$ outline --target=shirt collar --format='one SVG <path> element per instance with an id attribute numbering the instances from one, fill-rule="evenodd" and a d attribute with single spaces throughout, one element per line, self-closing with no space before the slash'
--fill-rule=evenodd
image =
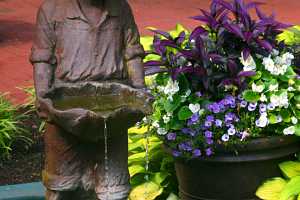
<path id="1" fill-rule="evenodd" d="M 115 17 L 119 16 L 121 11 L 122 3 L 123 0 L 104 0 L 105 2 L 104 4 L 105 10 L 108 14 L 110 16 L 115 16 Z M 85 19 L 85 18 L 80 8 L 79 7 L 77 0 L 67 0 L 69 1 L 69 5 L 66 5 L 67 11 L 67 17 L 70 18 L 74 18 L 79 17 L 83 19 Z"/>

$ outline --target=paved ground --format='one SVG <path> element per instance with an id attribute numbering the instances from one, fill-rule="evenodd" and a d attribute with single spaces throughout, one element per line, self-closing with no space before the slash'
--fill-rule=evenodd
<path id="1" fill-rule="evenodd" d="M 11 95 L 11 99 L 15 102 L 21 102 L 25 97 L 24 93 L 15 88 L 32 84 L 32 68 L 28 61 L 28 56 L 30 49 L 33 36 L 35 16 L 38 7 L 41 3 L 41 0 L 0 0 L 0 87 L 0 92 L 5 92 L 9 91 Z M 190 28 L 198 24 L 187 17 L 196 15 L 198 12 L 197 8 L 207 8 L 210 0 L 129 0 L 133 8 L 137 23 L 142 34 L 150 34 L 144 28 L 148 26 L 153 26 L 165 30 L 174 27 L 176 23 L 181 23 Z M 296 24 L 300 24 L 300 0 L 264 0 L 268 3 L 264 8 L 270 13 L 274 10 L 280 20 Z"/>

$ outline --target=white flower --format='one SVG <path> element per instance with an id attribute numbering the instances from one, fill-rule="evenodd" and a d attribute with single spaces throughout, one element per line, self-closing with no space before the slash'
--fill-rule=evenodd
<path id="1" fill-rule="evenodd" d="M 286 53 L 281 56 L 281 60 L 283 64 L 283 65 L 290 66 L 291 66 L 292 60 L 294 59 L 294 55 L 288 52 Z"/>
<path id="2" fill-rule="evenodd" d="M 269 90 L 272 91 L 277 91 L 278 90 L 278 86 L 279 86 L 277 82 L 276 84 L 272 84 L 269 86 Z"/>
<path id="3" fill-rule="evenodd" d="M 252 83 L 252 90 L 255 92 L 261 93 L 264 89 L 265 87 L 263 84 L 257 85 L 254 83 Z"/>
<path id="4" fill-rule="evenodd" d="M 271 103 L 276 107 L 283 107 L 287 108 L 289 106 L 289 102 L 287 92 L 284 92 L 279 95 L 272 94 L 270 98 Z"/>
<path id="5" fill-rule="evenodd" d="M 277 115 L 276 118 L 276 123 L 278 123 L 282 122 L 283 119 L 281 115 Z"/>
<path id="6" fill-rule="evenodd" d="M 167 133 L 166 129 L 162 128 L 158 128 L 157 131 L 158 134 L 161 135 L 166 135 Z"/>
<path id="7" fill-rule="evenodd" d="M 175 94 L 179 91 L 179 84 L 176 80 L 174 81 L 171 79 L 170 78 L 167 84 L 164 88 L 164 93 L 167 95 L 171 96 Z"/>
<path id="8" fill-rule="evenodd" d="M 298 119 L 297 118 L 293 116 L 292 118 L 291 116 L 291 120 L 294 125 L 296 125 L 298 123 Z"/>
<path id="9" fill-rule="evenodd" d="M 244 131 L 240 133 L 242 134 L 241 141 L 242 141 L 249 136 L 251 135 L 246 131 Z"/>
<path id="10" fill-rule="evenodd" d="M 264 65 L 266 70 L 271 71 L 269 72 L 273 71 L 274 67 L 275 69 L 275 64 L 271 57 L 271 56 L 267 57 L 264 57 L 263 60 L 263 65 Z"/>
<path id="11" fill-rule="evenodd" d="M 290 127 L 284 129 L 283 131 L 284 135 L 293 135 L 295 132 L 295 127 L 294 126 L 290 126 Z"/>
<path id="12" fill-rule="evenodd" d="M 170 120 L 170 116 L 164 115 L 163 118 L 164 123 L 167 124 Z"/>
<path id="13" fill-rule="evenodd" d="M 241 55 L 240 60 L 244 67 L 243 66 L 243 71 L 254 71 L 256 68 L 256 64 L 252 56 L 250 54 L 246 60 L 245 59 L 243 55 L 243 53 L 241 53 Z"/>
<path id="14" fill-rule="evenodd" d="M 279 55 L 279 51 L 275 49 L 272 50 L 272 55 L 277 56 Z"/>
<path id="15" fill-rule="evenodd" d="M 159 125 L 158 121 L 154 121 L 152 125 L 153 127 L 158 128 L 161 126 Z"/>
<path id="16" fill-rule="evenodd" d="M 190 109 L 192 113 L 196 113 L 200 111 L 200 104 L 196 103 L 198 104 L 189 104 L 189 109 Z"/>
<path id="17" fill-rule="evenodd" d="M 261 94 L 260 101 L 262 102 L 266 102 L 267 100 L 266 96 L 263 94 Z"/>
<path id="18" fill-rule="evenodd" d="M 226 142 L 229 141 L 230 137 L 228 134 L 225 134 L 221 137 L 222 141 Z"/>
<path id="19" fill-rule="evenodd" d="M 261 115 L 259 119 L 257 120 L 256 121 L 256 125 L 257 127 L 261 127 L 262 128 L 267 126 L 269 122 L 268 117 L 267 119 L 267 115 Z"/>
<path id="20" fill-rule="evenodd" d="M 191 92 L 191 91 L 192 90 L 188 89 L 185 94 L 185 98 L 186 97 L 190 96 Z"/>
<path id="21" fill-rule="evenodd" d="M 291 92 L 296 90 L 294 87 L 290 86 L 289 86 L 287 90 Z"/>

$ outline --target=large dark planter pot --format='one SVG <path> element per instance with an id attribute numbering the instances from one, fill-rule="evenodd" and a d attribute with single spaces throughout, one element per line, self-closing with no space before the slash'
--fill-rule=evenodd
<path id="1" fill-rule="evenodd" d="M 245 200 L 256 199 L 255 196 L 256 189 L 267 179 L 272 177 L 281 176 L 281 173 L 278 164 L 283 161 L 293 159 L 295 158 L 295 153 L 300 151 L 299 137 L 285 137 L 272 137 L 257 139 L 255 139 L 244 145 L 237 145 L 236 148 L 239 153 L 238 155 L 225 149 L 222 146 L 218 147 L 216 155 L 210 158 L 194 159 L 186 161 L 187 160 L 177 159 L 175 164 L 177 177 L 179 182 L 180 198 L 182 200 Z"/>

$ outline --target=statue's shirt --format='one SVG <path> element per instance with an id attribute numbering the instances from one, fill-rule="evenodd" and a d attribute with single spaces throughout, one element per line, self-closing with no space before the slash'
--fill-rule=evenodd
<path id="1" fill-rule="evenodd" d="M 31 63 L 45 62 L 53 65 L 55 72 L 55 78 L 66 82 L 87 81 L 118 79 L 126 80 L 128 75 L 126 65 L 126 61 L 143 55 L 144 51 L 139 42 L 139 36 L 133 16 L 129 6 L 126 1 L 121 1 L 120 5 L 106 6 L 102 16 L 97 25 L 91 25 L 80 9 L 76 0 L 46 0 L 39 10 L 37 18 L 37 34 L 32 48 Z"/>

